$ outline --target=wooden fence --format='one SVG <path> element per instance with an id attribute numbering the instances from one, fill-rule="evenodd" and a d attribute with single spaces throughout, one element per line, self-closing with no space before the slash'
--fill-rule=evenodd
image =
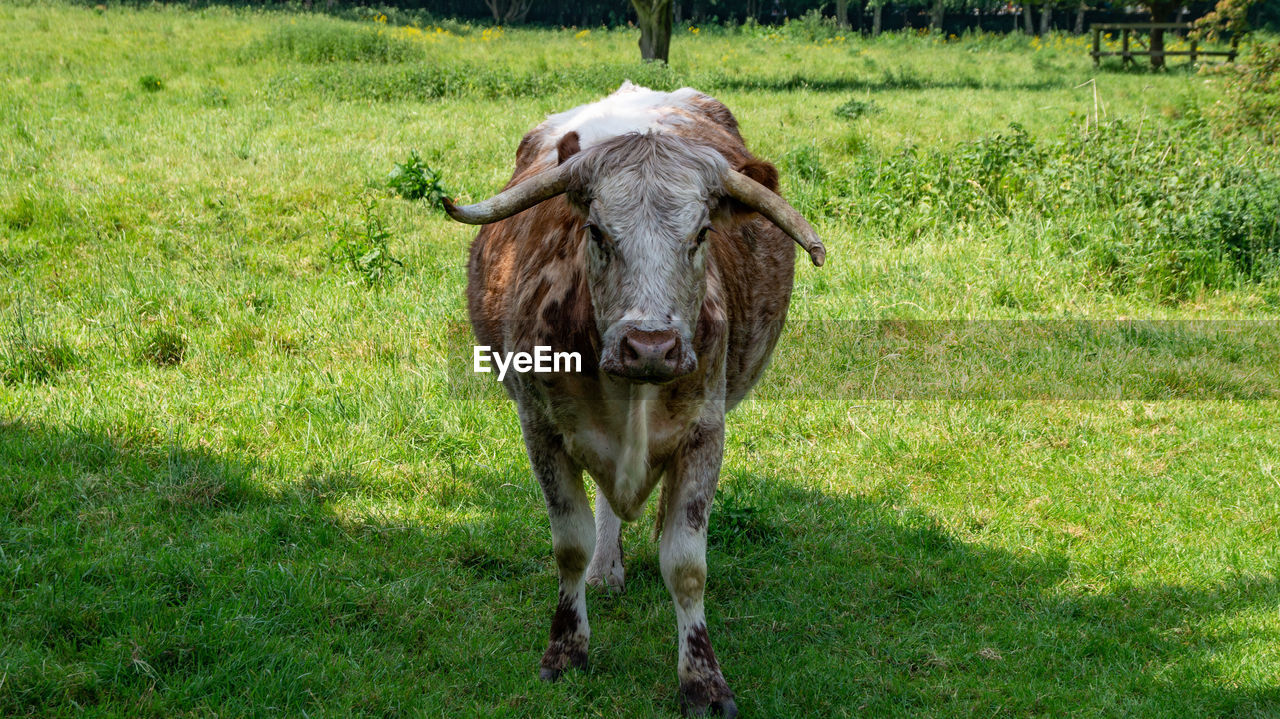
<path id="1" fill-rule="evenodd" d="M 1091 26 L 1093 38 L 1091 55 L 1095 65 L 1099 65 L 1101 57 L 1114 56 L 1122 57 L 1125 64 L 1131 63 L 1136 56 L 1155 57 L 1188 56 L 1191 64 L 1195 64 L 1199 58 L 1209 56 L 1225 56 L 1228 62 L 1234 61 L 1238 53 L 1238 36 L 1232 36 L 1229 50 L 1200 50 L 1197 38 L 1190 38 L 1188 50 L 1151 50 L 1149 38 L 1151 32 L 1157 30 L 1173 33 L 1185 33 L 1194 27 L 1189 23 L 1116 23 L 1114 24 L 1095 24 Z M 1122 40 L 1122 47 L 1120 51 L 1103 51 L 1101 41 L 1103 33 L 1120 32 Z M 1147 41 L 1143 44 L 1141 30 L 1146 32 Z M 1132 49 L 1135 44 L 1139 45 L 1140 49 Z"/>

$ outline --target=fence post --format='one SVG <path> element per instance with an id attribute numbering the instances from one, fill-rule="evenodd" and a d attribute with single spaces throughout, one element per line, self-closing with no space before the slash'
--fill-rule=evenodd
<path id="1" fill-rule="evenodd" d="M 1190 59 L 1191 65 L 1195 65 L 1197 61 L 1197 53 L 1198 43 L 1196 38 L 1192 38 L 1190 42 Z"/>
<path id="2" fill-rule="evenodd" d="M 1101 54 L 1100 53 L 1100 40 L 1101 30 L 1096 27 L 1092 28 L 1093 36 L 1093 50 L 1092 54 L 1095 67 L 1099 66 Z"/>
<path id="3" fill-rule="evenodd" d="M 1123 64 L 1127 66 L 1131 62 L 1132 58 L 1130 52 L 1130 32 L 1129 28 L 1124 28 L 1122 31 L 1122 52 Z"/>

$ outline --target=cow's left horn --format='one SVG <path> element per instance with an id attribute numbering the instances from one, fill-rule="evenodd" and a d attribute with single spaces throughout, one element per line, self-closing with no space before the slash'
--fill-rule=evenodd
<path id="1" fill-rule="evenodd" d="M 463 206 L 456 206 L 450 198 L 442 198 L 442 203 L 447 213 L 455 220 L 469 224 L 487 224 L 507 218 L 546 200 L 565 192 L 568 185 L 568 176 L 563 166 L 558 166 L 533 176 L 481 202 Z"/>
<path id="2" fill-rule="evenodd" d="M 783 230 L 808 252 L 814 266 L 821 266 L 825 260 L 825 247 L 817 234 L 808 222 L 792 207 L 778 195 L 746 175 L 730 169 L 723 178 L 723 183 L 729 195 L 764 215 Z"/>

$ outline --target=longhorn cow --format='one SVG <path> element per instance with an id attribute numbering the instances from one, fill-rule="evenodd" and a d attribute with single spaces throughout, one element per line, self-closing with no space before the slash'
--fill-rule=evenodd
<path id="1" fill-rule="evenodd" d="M 502 383 L 516 405 L 527 452 L 549 512 L 560 591 L 539 676 L 554 681 L 568 668 L 586 666 L 589 634 L 585 584 L 621 591 L 625 582 L 619 522 L 637 520 L 655 486 L 661 485 L 658 513 L 661 573 L 674 602 L 679 642 L 679 700 L 685 715 L 738 712 L 710 643 L 704 613 L 706 528 L 723 456 L 725 414 L 742 400 L 764 371 L 782 329 L 792 290 L 796 241 L 821 266 L 826 250 L 811 226 L 777 194 L 778 171 L 748 152 L 732 114 L 722 103 L 693 89 L 658 92 L 626 83 L 606 99 L 551 116 L 521 139 L 513 177 L 500 195 L 463 207 L 445 199 L 447 213 L 460 222 L 484 225 L 470 247 L 467 298 L 471 323 L 478 342 L 502 353 L 531 352 L 539 346 L 580 353 L 580 373 L 508 373 Z M 594 518 L 583 478 L 584 469 L 596 484 Z"/>

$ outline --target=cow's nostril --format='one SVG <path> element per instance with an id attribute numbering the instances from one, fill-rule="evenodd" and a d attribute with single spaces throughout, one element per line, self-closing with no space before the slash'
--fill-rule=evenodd
<path id="1" fill-rule="evenodd" d="M 628 364 L 636 362 L 640 357 L 640 352 L 631 337 L 624 337 L 620 350 L 621 359 L 624 364 Z"/>

